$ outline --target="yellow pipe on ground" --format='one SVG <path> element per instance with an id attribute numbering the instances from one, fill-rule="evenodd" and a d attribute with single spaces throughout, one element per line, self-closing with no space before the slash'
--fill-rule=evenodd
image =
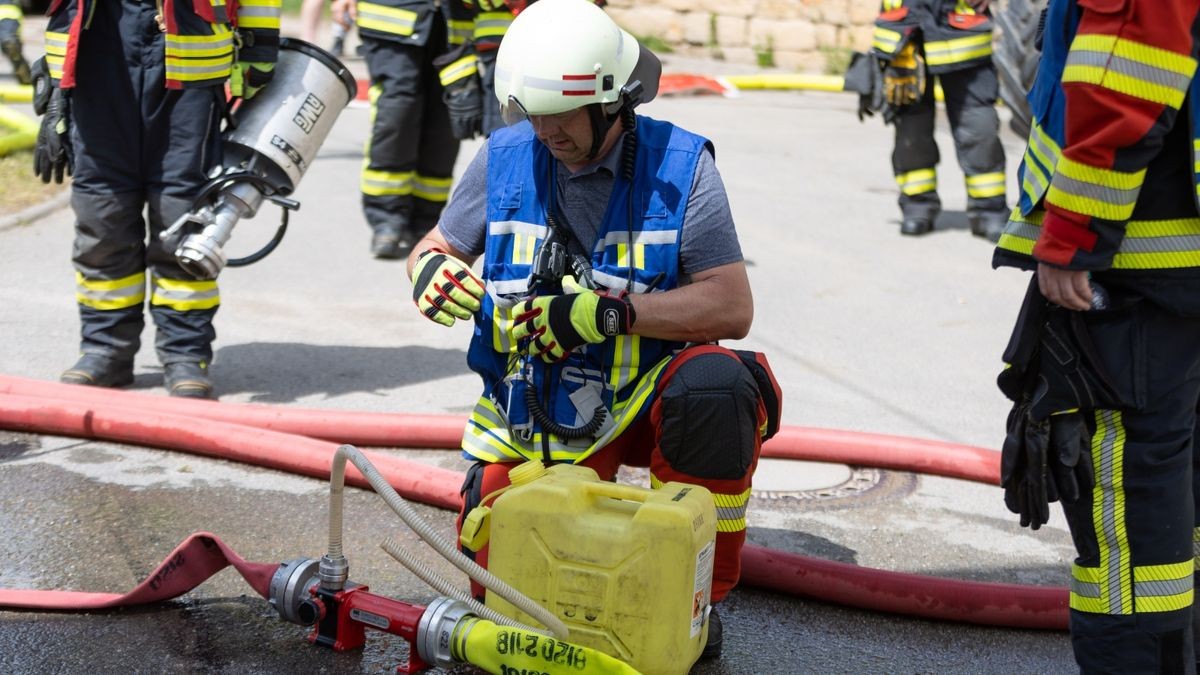
<path id="1" fill-rule="evenodd" d="M 639 671 L 618 659 L 597 650 L 561 641 L 529 630 L 499 625 L 483 619 L 468 617 L 455 626 L 451 639 L 450 652 L 456 660 L 472 664 L 494 675 L 510 673 L 543 673 L 547 675 L 639 675 Z"/>
<path id="2" fill-rule="evenodd" d="M 10 129 L 9 133 L 0 136 L 0 158 L 16 151 L 31 148 L 36 142 L 37 134 L 40 126 L 38 122 L 19 112 L 5 106 L 0 106 L 0 129 Z"/>
<path id="3" fill-rule="evenodd" d="M 844 91 L 844 80 L 843 76 L 796 73 L 783 74 L 773 73 L 771 74 L 754 74 L 725 76 L 721 79 L 741 89 L 800 90 L 837 92 Z M 945 100 L 939 83 L 935 82 L 935 98 L 939 101 Z"/>
<path id="4" fill-rule="evenodd" d="M 33 90 L 32 85 L 0 85 L 0 102 L 17 103 L 26 103 L 32 101 Z"/>

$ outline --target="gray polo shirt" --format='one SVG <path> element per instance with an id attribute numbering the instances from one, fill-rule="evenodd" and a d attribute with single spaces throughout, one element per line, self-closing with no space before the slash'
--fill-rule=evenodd
<path id="1" fill-rule="evenodd" d="M 686 209 L 681 237 L 680 266 L 685 277 L 743 259 L 723 182 L 710 152 L 703 152 L 699 159 Z M 615 174 L 619 169 L 623 137 L 605 157 L 573 174 L 560 162 L 556 162 L 558 191 L 556 205 L 569 224 L 571 231 L 589 255 L 593 249 L 612 192 Z M 486 217 L 488 144 L 486 140 L 459 181 L 450 201 L 441 216 L 439 226 L 448 243 L 465 254 L 478 255 L 483 254 L 487 228 Z"/>

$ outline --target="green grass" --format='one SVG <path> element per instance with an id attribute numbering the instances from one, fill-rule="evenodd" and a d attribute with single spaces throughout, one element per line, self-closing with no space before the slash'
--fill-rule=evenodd
<path id="1" fill-rule="evenodd" d="M 298 15 L 302 4 L 302 0 L 282 0 L 281 4 L 283 13 L 293 15 Z"/>
<path id="2" fill-rule="evenodd" d="M 638 42 L 654 53 L 659 54 L 672 53 L 673 49 L 667 42 L 656 36 L 650 35 L 648 36 L 635 36 Z"/>
<path id="3" fill-rule="evenodd" d="M 0 191 L 0 214 L 11 215 L 21 210 L 43 202 L 53 197 L 68 186 L 69 180 L 64 184 L 44 184 L 33 172 L 32 150 L 24 150 L 0 158 L 0 185 L 4 186 Z"/>

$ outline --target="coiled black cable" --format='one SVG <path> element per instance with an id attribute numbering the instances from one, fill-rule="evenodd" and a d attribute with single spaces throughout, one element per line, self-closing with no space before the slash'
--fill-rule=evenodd
<path id="1" fill-rule="evenodd" d="M 607 409 L 602 405 L 597 406 L 593 413 L 592 419 L 578 427 L 569 427 L 554 421 L 543 407 L 537 397 L 533 383 L 527 381 L 524 398 L 529 412 L 542 427 L 544 431 L 566 440 L 593 437 L 603 424 L 607 415 Z"/>

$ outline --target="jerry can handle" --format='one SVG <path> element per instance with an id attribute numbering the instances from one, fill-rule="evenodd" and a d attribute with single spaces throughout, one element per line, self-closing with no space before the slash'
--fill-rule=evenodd
<path id="1" fill-rule="evenodd" d="M 639 502 L 645 502 L 651 491 L 631 486 L 607 482 L 589 482 L 582 485 L 584 492 L 590 497 L 608 497 L 614 499 Z"/>

